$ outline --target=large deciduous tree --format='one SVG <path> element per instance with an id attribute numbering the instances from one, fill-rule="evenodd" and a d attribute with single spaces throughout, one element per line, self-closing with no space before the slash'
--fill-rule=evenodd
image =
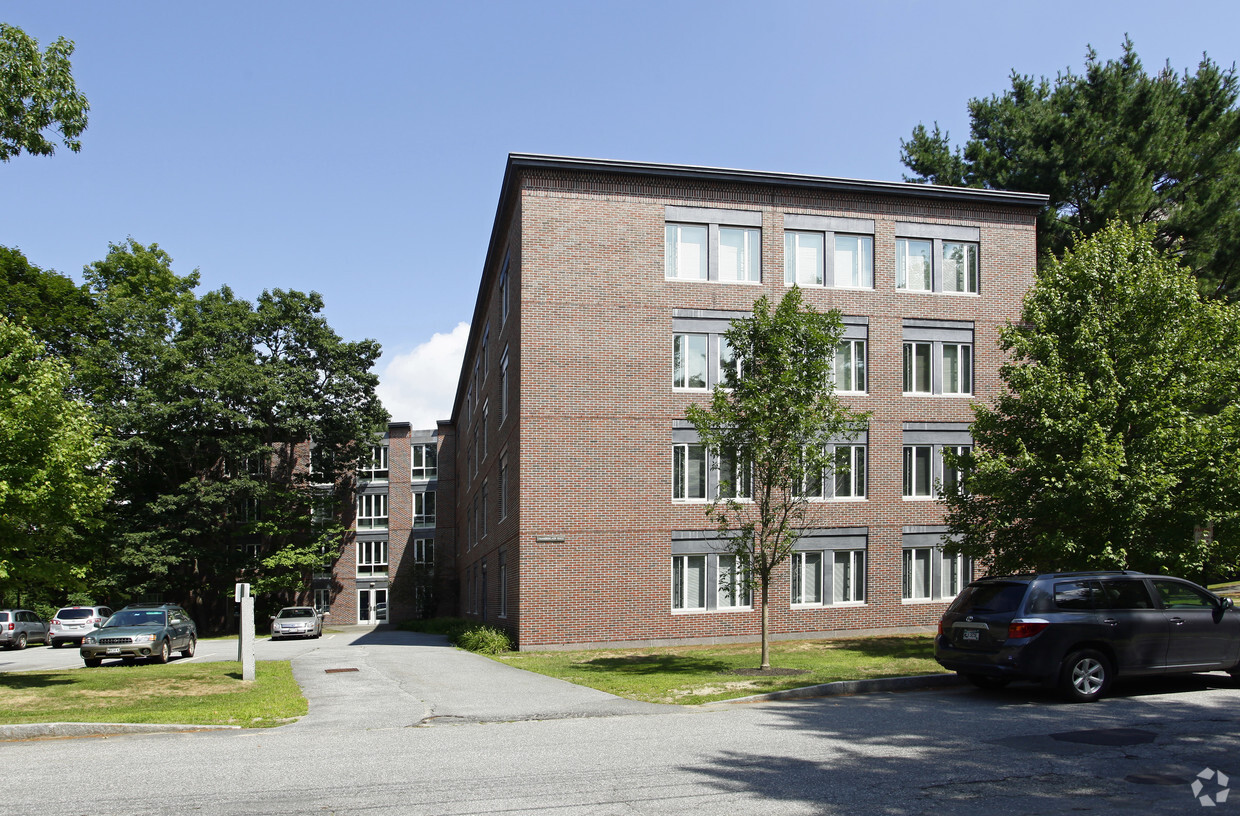
<path id="1" fill-rule="evenodd" d="M 1154 230 L 1115 223 L 1048 263 L 1025 299 L 1021 321 L 1003 330 L 1000 344 L 1012 357 L 1000 370 L 1007 388 L 992 407 L 975 406 L 974 448 L 968 460 L 967 492 L 947 492 L 947 519 L 961 552 L 985 562 L 994 573 L 1122 567 L 1200 577 L 1235 577 L 1240 563 L 1240 320 L 1236 306 L 1200 297 L 1191 273 L 1166 252 L 1151 245 Z"/>
<path id="2" fill-rule="evenodd" d="M 84 285 L 77 284 L 65 275 L 35 266 L 17 249 L 0 246 L 0 315 L 12 321 L 23 323 L 39 341 L 45 344 L 51 353 L 68 361 L 74 361 L 89 342 L 88 335 L 93 319 L 93 302 Z"/>
<path id="3" fill-rule="evenodd" d="M 350 472 L 387 417 L 375 394 L 376 376 L 369 371 L 380 351 L 375 341 L 345 342 L 326 324 L 320 295 L 278 290 L 263 293 L 254 303 L 238 298 L 227 288 L 195 297 L 196 275 L 179 276 L 164 250 L 131 242 L 113 246 L 106 259 L 87 269 L 87 280 L 98 306 L 100 330 L 83 370 L 83 383 L 115 432 L 114 563 L 125 565 L 111 574 L 114 591 L 165 591 L 186 602 L 209 629 L 227 625 L 232 611 L 232 584 L 239 579 L 254 583 L 257 592 L 275 596 L 305 587 L 310 573 L 342 544 L 342 526 L 315 521 L 317 505 L 339 507 L 351 498 Z M 312 479 L 307 470 L 307 443 L 318 447 L 320 470 Z"/>
<path id="4" fill-rule="evenodd" d="M 1205 57 L 1194 74 L 1179 76 L 1168 66 L 1152 76 L 1146 73 L 1127 38 L 1120 59 L 1101 62 L 1090 48 L 1084 74 L 1062 73 L 1053 82 L 1013 73 L 1007 93 L 968 101 L 972 136 L 962 149 L 951 147 L 948 134 L 919 124 L 908 141 L 901 141 L 903 163 L 915 174 L 907 179 L 941 184 L 1046 193 L 1050 202 L 1038 221 L 1042 252 L 1056 256 L 1115 219 L 1153 226 L 1156 245 L 1175 254 L 1198 277 L 1203 294 L 1233 298 L 1240 294 L 1240 113 L 1237 109 L 1238 81 L 1235 68 L 1224 70 Z"/>
<path id="5" fill-rule="evenodd" d="M 83 533 L 92 528 L 108 494 L 109 484 L 103 473 L 106 449 L 101 431 L 87 406 L 67 396 L 69 374 L 67 364 L 47 354 L 47 349 L 24 327 L 0 316 L 0 598 L 9 597 L 18 587 L 27 592 L 52 585 L 62 592 L 81 587 L 85 560 L 75 546 L 83 540 Z"/>
<path id="6" fill-rule="evenodd" d="M 831 370 L 843 328 L 837 310 L 822 314 L 804 304 L 800 289 L 794 286 L 773 310 L 765 295 L 756 302 L 751 317 L 735 321 L 724 336 L 739 363 L 714 390 L 708 407 L 690 404 L 686 413 L 704 446 L 721 462 L 720 494 L 706 509 L 736 562 L 724 591 L 757 591 L 761 610 L 761 669 L 770 669 L 768 634 L 768 591 L 775 569 L 788 560 L 808 517 L 807 479 L 821 479 L 835 467 L 827 446 L 834 439 L 849 436 L 866 417 L 843 406 L 835 396 Z"/>
<path id="7" fill-rule="evenodd" d="M 89 105 L 85 96 L 78 91 L 72 73 L 70 59 L 75 44 L 61 37 L 41 52 L 36 41 L 19 28 L 0 22 L 0 161 L 6 161 L 25 152 L 35 155 L 52 155 L 56 148 L 45 133 L 51 128 L 59 132 L 64 146 L 74 152 L 80 151 L 81 144 L 78 138 L 87 126 Z"/>

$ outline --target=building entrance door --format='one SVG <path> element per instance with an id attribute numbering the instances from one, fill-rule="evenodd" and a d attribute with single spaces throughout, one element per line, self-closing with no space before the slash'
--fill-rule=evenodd
<path id="1" fill-rule="evenodd" d="M 384 588 L 364 588 L 358 590 L 358 624 L 373 624 L 388 623 L 388 605 L 387 600 L 388 590 Z"/>

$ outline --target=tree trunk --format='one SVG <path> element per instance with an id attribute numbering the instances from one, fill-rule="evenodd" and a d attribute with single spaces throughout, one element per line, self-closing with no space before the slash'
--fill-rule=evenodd
<path id="1" fill-rule="evenodd" d="M 763 580 L 761 588 L 761 658 L 760 669 L 765 670 L 770 668 L 768 636 L 768 589 L 767 582 Z"/>

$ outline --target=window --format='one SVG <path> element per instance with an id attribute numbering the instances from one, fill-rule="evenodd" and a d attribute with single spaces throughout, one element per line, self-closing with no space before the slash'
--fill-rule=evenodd
<path id="1" fill-rule="evenodd" d="M 910 223 L 896 223 L 895 228 L 896 236 L 896 288 L 903 291 L 961 294 L 977 294 L 979 290 L 980 228 L 971 227 Z"/>
<path id="2" fill-rule="evenodd" d="M 810 499 L 820 499 L 825 497 L 824 484 L 825 468 L 810 468 L 804 458 L 800 464 L 802 471 L 802 488 L 798 495 Z M 809 458 L 807 453 L 805 458 Z"/>
<path id="3" fill-rule="evenodd" d="M 665 229 L 665 276 L 670 279 L 695 280 L 707 280 L 707 243 L 708 231 L 706 226 L 698 225 L 668 223 Z"/>
<path id="4" fill-rule="evenodd" d="M 359 541 L 357 543 L 357 576 L 385 575 L 388 571 L 388 540 Z"/>
<path id="5" fill-rule="evenodd" d="M 507 577 L 506 552 L 502 550 L 498 553 L 498 617 L 503 618 L 507 618 Z"/>
<path id="6" fill-rule="evenodd" d="M 718 573 L 719 577 L 716 604 L 717 608 L 739 608 L 751 606 L 751 593 L 748 584 L 748 575 L 747 570 L 738 567 L 738 560 L 736 555 L 717 555 Z"/>
<path id="7" fill-rule="evenodd" d="M 413 539 L 414 559 L 415 564 L 434 565 L 434 543 L 433 539 L 425 538 Z"/>
<path id="8" fill-rule="evenodd" d="M 500 418 L 501 422 L 508 417 L 509 410 L 509 380 L 508 367 L 509 359 L 507 346 L 505 347 L 500 360 Z"/>
<path id="9" fill-rule="evenodd" d="M 965 344 L 944 344 L 942 348 L 943 374 L 943 394 L 968 395 L 972 393 L 972 346 Z"/>
<path id="10" fill-rule="evenodd" d="M 902 596 L 905 601 L 943 601 L 953 599 L 971 579 L 971 563 L 963 555 L 945 553 L 945 546 L 948 542 L 944 537 L 947 528 L 940 526 L 928 527 L 906 527 L 904 536 Z"/>
<path id="11" fill-rule="evenodd" d="M 950 396 L 971 396 L 973 392 L 973 323 L 969 321 L 953 321 L 907 318 L 903 322 L 903 391 L 906 395 L 917 394 L 930 394 Z"/>
<path id="12" fill-rule="evenodd" d="M 873 239 L 869 236 L 835 234 L 834 239 L 834 278 L 833 285 L 837 287 L 873 289 Z"/>
<path id="13" fill-rule="evenodd" d="M 729 227 L 721 226 L 719 230 L 719 280 L 734 282 L 761 282 L 761 230 L 756 228 Z"/>
<path id="14" fill-rule="evenodd" d="M 903 347 L 903 389 L 905 393 L 932 393 L 932 376 L 931 367 L 932 343 L 904 342 Z"/>
<path id="15" fill-rule="evenodd" d="M 834 450 L 834 499 L 861 499 L 866 497 L 866 445 L 835 445 Z"/>
<path id="16" fill-rule="evenodd" d="M 843 393 L 864 393 L 866 389 L 866 339 L 846 339 L 841 341 L 836 351 L 833 373 L 836 391 Z"/>
<path id="17" fill-rule="evenodd" d="M 315 609 L 321 613 L 330 609 L 330 589 L 324 588 L 315 588 L 313 595 L 314 599 L 313 601 Z"/>
<path id="18" fill-rule="evenodd" d="M 705 447 L 700 444 L 675 444 L 673 448 L 673 498 L 679 500 L 705 500 L 707 496 L 706 486 L 707 480 L 707 460 Z"/>
<path id="19" fill-rule="evenodd" d="M 437 450 L 435 444 L 413 444 L 411 448 L 411 479 L 416 480 L 429 480 L 437 477 Z"/>
<path id="20" fill-rule="evenodd" d="M 903 598 L 911 600 L 926 599 L 931 598 L 931 557 L 934 551 L 930 548 L 905 548 L 903 552 Z"/>
<path id="21" fill-rule="evenodd" d="M 719 366 L 715 380 L 716 384 L 728 386 L 741 376 L 741 370 L 740 361 L 735 351 L 731 346 L 726 337 L 720 336 L 718 340 L 719 357 Z"/>
<path id="22" fill-rule="evenodd" d="M 706 606 L 706 555 L 678 555 L 672 557 L 672 610 L 704 610 Z"/>
<path id="23" fill-rule="evenodd" d="M 760 212 L 669 205 L 665 207 L 665 275 L 667 279 L 737 283 L 759 283 L 761 279 L 761 234 L 762 216 Z"/>
<path id="24" fill-rule="evenodd" d="M 707 370 L 707 359 L 708 335 L 702 334 L 675 334 L 673 354 L 673 387 L 687 389 L 704 390 L 708 389 Z"/>
<path id="25" fill-rule="evenodd" d="M 389 475 L 388 462 L 388 445 L 373 445 L 371 449 L 369 461 L 362 466 L 358 475 L 361 480 L 387 480 Z"/>
<path id="26" fill-rule="evenodd" d="M 717 494 L 719 498 L 726 498 L 743 500 L 752 499 L 752 469 L 749 463 L 739 458 L 733 452 L 718 458 L 718 475 Z"/>
<path id="27" fill-rule="evenodd" d="M 388 524 L 388 497 L 385 493 L 359 495 L 357 501 L 357 520 L 356 525 L 357 529 L 367 529 L 386 528 Z"/>
<path id="28" fill-rule="evenodd" d="M 961 467 L 950 467 L 944 458 L 941 493 L 946 493 L 964 489 L 965 470 Z M 941 449 L 955 455 L 957 459 L 957 464 L 961 465 L 971 451 L 971 446 L 947 446 Z"/>
<path id="29" fill-rule="evenodd" d="M 481 370 L 481 381 L 484 383 L 489 373 L 489 357 L 488 353 L 489 343 L 489 323 L 484 326 L 478 354 L 478 360 L 476 367 L 480 366 Z"/>
<path id="30" fill-rule="evenodd" d="M 824 236 L 820 233 L 785 231 L 785 283 L 801 286 L 824 286 Z"/>
<path id="31" fill-rule="evenodd" d="M 837 604 L 865 602 L 865 550 L 850 550 L 836 551 L 833 558 L 832 593 L 832 602 Z"/>
<path id="32" fill-rule="evenodd" d="M 933 242 L 928 240 L 896 239 L 896 288 L 913 291 L 932 291 L 932 268 Z"/>
<path id="33" fill-rule="evenodd" d="M 943 272 L 942 289 L 946 292 L 971 293 L 976 294 L 978 290 L 978 243 L 943 242 Z"/>
<path id="34" fill-rule="evenodd" d="M 413 496 L 413 524 L 421 526 L 432 525 L 436 522 L 435 502 L 436 496 L 436 491 L 414 491 Z"/>
<path id="35" fill-rule="evenodd" d="M 506 518 L 508 513 L 507 504 L 507 493 L 508 471 L 507 455 L 506 453 L 501 456 L 498 471 L 498 505 L 499 519 L 502 520 Z"/>
<path id="36" fill-rule="evenodd" d="M 487 513 L 488 487 L 488 482 L 484 479 L 478 497 L 478 510 L 479 520 L 480 538 L 486 537 L 488 528 L 486 523 Z"/>
<path id="37" fill-rule="evenodd" d="M 500 326 L 502 327 L 506 321 L 509 314 L 509 262 L 510 256 L 506 254 L 499 276 L 499 281 L 498 285 L 500 306 Z"/>
<path id="38" fill-rule="evenodd" d="M 903 450 L 903 498 L 928 498 L 932 497 L 931 468 L 932 446 L 905 446 Z"/>
<path id="39" fill-rule="evenodd" d="M 485 459 L 487 451 L 488 425 L 489 411 L 489 399 L 483 403 L 479 425 L 480 433 L 480 448 L 479 459 Z"/>
<path id="40" fill-rule="evenodd" d="M 822 562 L 822 552 L 794 552 L 791 557 L 792 569 L 792 593 L 791 604 L 819 604 L 823 603 Z"/>

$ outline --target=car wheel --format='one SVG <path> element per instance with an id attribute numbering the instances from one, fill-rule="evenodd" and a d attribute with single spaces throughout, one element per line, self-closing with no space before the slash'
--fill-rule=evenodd
<path id="1" fill-rule="evenodd" d="M 61 644 L 53 639 L 49 639 L 47 642 L 48 646 L 54 649 L 59 648 Z"/>
<path id="2" fill-rule="evenodd" d="M 18 650 L 26 649 L 27 643 L 27 635 L 23 632 L 18 635 L 13 647 Z"/>
<path id="3" fill-rule="evenodd" d="M 96 668 L 102 665 L 102 658 L 84 658 L 83 660 L 85 667 L 90 668 Z"/>
<path id="4" fill-rule="evenodd" d="M 169 660 L 171 651 L 169 641 L 165 639 L 161 642 L 159 652 L 155 655 L 152 656 L 153 661 L 160 664 L 166 664 Z"/>
<path id="5" fill-rule="evenodd" d="M 1005 688 L 1010 682 L 1009 678 L 988 675 L 974 674 L 966 674 L 965 677 L 971 684 L 980 689 L 995 690 Z"/>
<path id="6" fill-rule="evenodd" d="M 1070 654 L 1062 664 L 1059 688 L 1064 697 L 1072 702 L 1091 702 L 1100 698 L 1109 688 L 1112 677 L 1111 665 L 1105 655 L 1093 649 L 1083 649 Z"/>
<path id="7" fill-rule="evenodd" d="M 191 658 L 194 656 L 196 648 L 196 638 L 191 637 L 188 642 L 186 647 L 180 651 L 183 658 Z"/>

